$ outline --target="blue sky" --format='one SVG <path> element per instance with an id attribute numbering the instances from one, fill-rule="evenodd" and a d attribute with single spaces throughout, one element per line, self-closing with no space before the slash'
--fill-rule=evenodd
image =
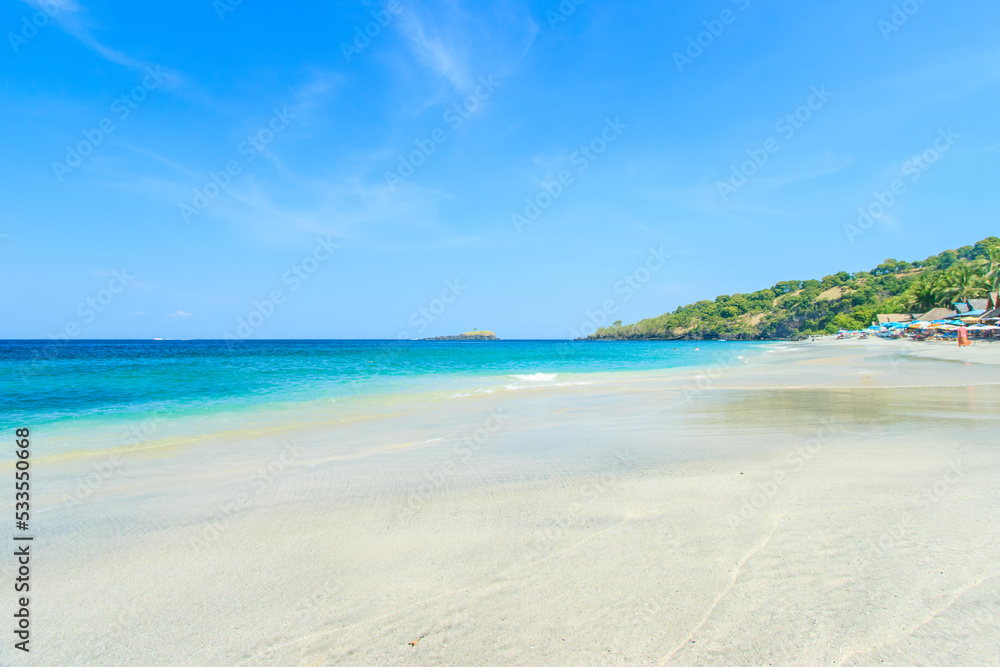
<path id="1" fill-rule="evenodd" d="M 283 2 L 203 0 L 151 5 L 78 0 L 5 1 L 0 9 L 4 148 L 0 171 L 0 338 L 147 338 L 325 338 L 426 336 L 489 328 L 506 338 L 566 338 L 606 319 L 635 321 L 695 300 L 876 265 L 885 258 L 917 259 L 997 233 L 1000 85 L 1000 6 L 993 2 L 847 0 L 836 4 L 753 0 L 599 2 Z M 859 207 L 880 215 L 858 227 Z"/>

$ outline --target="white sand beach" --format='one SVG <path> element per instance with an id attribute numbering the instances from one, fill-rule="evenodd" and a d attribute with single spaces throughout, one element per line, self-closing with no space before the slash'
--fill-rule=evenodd
<path id="1" fill-rule="evenodd" d="M 875 340 L 778 344 L 759 357 L 736 359 L 721 342 L 704 344 L 705 369 L 589 378 L 590 384 L 540 383 L 537 388 L 404 403 L 353 418 L 249 435 L 220 432 L 196 443 L 123 452 L 103 478 L 108 453 L 38 463 L 39 491 L 46 494 L 36 521 L 33 665 L 607 665 L 996 665 L 1000 656 L 1000 345 L 965 348 Z M 83 501 L 64 502 L 90 473 L 93 480 Z M 14 664 L 9 641 L 1 661 Z"/>

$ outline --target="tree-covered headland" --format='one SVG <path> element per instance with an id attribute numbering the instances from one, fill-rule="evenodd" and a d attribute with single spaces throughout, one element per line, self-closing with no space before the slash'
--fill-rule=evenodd
<path id="1" fill-rule="evenodd" d="M 878 313 L 924 313 L 934 308 L 973 298 L 981 298 L 1000 290 L 1000 238 L 990 237 L 973 245 L 945 251 L 921 261 L 908 262 L 888 259 L 871 270 L 851 274 L 843 271 L 820 279 L 782 281 L 771 287 L 748 294 L 729 294 L 679 307 L 672 312 L 624 326 L 620 321 L 600 329 L 587 339 L 597 340 L 690 339 L 710 339 L 721 338 L 751 340 L 803 338 L 807 336 L 834 333 L 841 329 L 856 330 L 870 326 Z"/>

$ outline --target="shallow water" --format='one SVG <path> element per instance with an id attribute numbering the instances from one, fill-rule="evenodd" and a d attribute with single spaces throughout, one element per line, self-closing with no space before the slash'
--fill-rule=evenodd
<path id="1" fill-rule="evenodd" d="M 997 650 L 999 453 L 994 436 L 1000 396 L 992 367 L 893 357 L 878 350 L 776 346 L 748 359 L 714 357 L 714 366 L 573 375 L 539 368 L 492 377 L 483 392 L 421 391 L 372 394 L 349 402 L 289 401 L 287 407 L 219 412 L 211 421 L 175 418 L 148 434 L 151 446 L 51 457 L 34 468 L 33 529 L 38 533 L 38 641 L 48 649 L 38 664 L 562 664 L 881 664 L 931 664 L 929 656 L 951 656 L 946 664 L 989 664 Z M 48 445 L 43 427 L 36 446 Z"/>
<path id="2" fill-rule="evenodd" d="M 438 342 L 434 341 L 0 341 L 0 429 L 28 426 L 46 433 L 45 449 L 36 455 L 54 455 L 73 450 L 104 449 L 157 438 L 177 438 L 236 428 L 255 430 L 303 419 L 306 413 L 330 420 L 343 416 L 345 406 L 391 404 L 428 394 L 458 397 L 550 385 L 559 386 L 587 382 L 591 373 L 630 373 L 696 366 L 720 358 L 732 359 L 769 349 L 764 343 L 591 343 L 566 341 Z"/>

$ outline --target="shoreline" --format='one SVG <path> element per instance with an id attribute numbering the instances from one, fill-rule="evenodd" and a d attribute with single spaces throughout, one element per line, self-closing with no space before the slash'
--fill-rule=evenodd
<path id="1" fill-rule="evenodd" d="M 638 664 L 789 663 L 862 665 L 921 662 L 947 655 L 951 664 L 985 664 L 997 654 L 1000 593 L 1000 453 L 993 444 L 1000 397 L 995 362 L 965 363 L 893 354 L 882 343 L 777 345 L 745 365 L 685 368 L 682 373 L 635 376 L 593 385 L 546 387 L 424 402 L 369 420 L 239 438 L 219 437 L 208 445 L 130 454 L 79 499 L 72 494 L 109 459 L 60 461 L 40 466 L 39 525 L 48 542 L 36 574 L 45 584 L 37 614 L 38 641 L 49 653 L 40 664 L 103 662 L 246 664 L 597 663 L 632 661 Z M 91 596 L 130 580 L 130 596 Z"/>
<path id="2" fill-rule="evenodd" d="M 726 354 L 724 347 L 703 350 L 708 364 L 655 369 L 538 373 L 540 380 L 517 374 L 461 376 L 470 385 L 465 389 L 427 389 L 338 396 L 333 408 L 328 399 L 286 400 L 225 410 L 207 417 L 157 417 L 157 430 L 181 429 L 173 435 L 148 437 L 139 442 L 108 447 L 65 450 L 35 459 L 39 465 L 120 454 L 146 455 L 160 449 L 171 452 L 203 444 L 240 438 L 282 437 L 358 422 L 375 424 L 381 419 L 452 403 L 502 401 L 504 395 L 526 393 L 543 399 L 562 394 L 587 396 L 596 392 L 659 391 L 683 401 L 707 391 L 742 390 L 880 388 L 912 388 L 1000 384 L 1000 375 L 992 375 L 992 366 L 1000 366 L 1000 345 L 959 348 L 941 343 L 925 348 L 926 340 L 919 343 L 873 338 L 863 340 L 830 338 L 762 346 L 760 351 L 738 355 Z M 950 373 L 941 368 L 916 364 L 914 360 L 970 363 L 984 368 Z M 859 370 L 844 365 L 842 352 L 886 352 L 888 357 L 870 356 Z M 244 417 L 267 417 L 257 427 L 220 428 L 214 424 Z M 799 368 L 790 373 L 782 357 L 797 356 Z M 123 420 L 123 424 L 143 424 L 147 418 Z M 72 440 L 78 437 L 72 430 L 60 439 Z M 426 375 L 421 382 L 435 378 Z"/>

